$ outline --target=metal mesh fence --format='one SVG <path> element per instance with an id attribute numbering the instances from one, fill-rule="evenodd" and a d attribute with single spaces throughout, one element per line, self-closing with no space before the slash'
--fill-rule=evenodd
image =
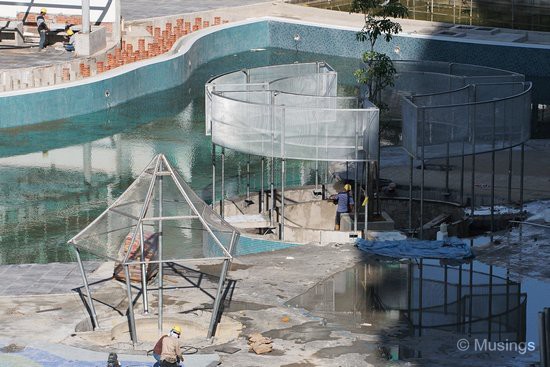
<path id="1" fill-rule="evenodd" d="M 400 110 L 403 121 L 403 147 L 416 159 L 426 159 L 488 152 L 511 147 L 520 144 L 529 138 L 530 117 L 531 83 L 522 81 L 524 76 L 496 69 L 456 64 L 447 64 L 448 72 L 461 75 L 442 75 L 424 72 L 426 65 L 415 63 L 404 63 L 400 66 L 407 74 L 401 74 L 392 93 L 402 95 Z M 429 63 L 437 70 L 445 71 L 445 63 Z M 411 71 L 416 67 L 419 69 L 419 73 Z M 436 91 L 447 87 L 447 91 Z"/>
<path id="2" fill-rule="evenodd" d="M 164 261 L 179 260 L 217 256 L 228 257 L 231 243 L 238 241 L 238 232 L 214 212 L 211 207 L 201 200 L 182 179 L 178 172 L 173 171 L 163 156 L 157 156 L 128 189 L 104 212 L 93 222 L 69 241 L 76 247 L 101 257 L 110 259 L 122 263 L 126 258 L 128 263 L 160 260 Z M 158 258 L 160 242 L 162 239 L 162 259 Z M 142 260 L 142 242 L 144 243 L 145 253 Z"/>
<path id="3" fill-rule="evenodd" d="M 326 63 L 309 63 L 271 66 L 226 74 L 212 80 L 206 87 L 206 132 L 211 134 L 213 143 L 242 152 L 256 155 L 272 157 L 309 160 L 346 161 L 362 161 L 366 159 L 377 159 L 378 149 L 378 109 L 370 104 L 368 108 L 358 109 L 359 103 L 357 98 L 337 97 L 337 74 Z M 235 83 L 238 79 L 246 83 L 254 83 L 252 87 L 220 85 L 229 82 Z M 264 83 L 268 83 L 267 91 Z"/>

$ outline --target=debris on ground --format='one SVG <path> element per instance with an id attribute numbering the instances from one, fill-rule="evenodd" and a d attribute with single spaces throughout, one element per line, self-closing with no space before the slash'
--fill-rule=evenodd
<path id="1" fill-rule="evenodd" d="M 257 354 L 261 354 L 270 353 L 273 348 L 271 339 L 263 336 L 259 333 L 256 333 L 249 336 L 248 343 L 251 351 L 253 351 Z"/>

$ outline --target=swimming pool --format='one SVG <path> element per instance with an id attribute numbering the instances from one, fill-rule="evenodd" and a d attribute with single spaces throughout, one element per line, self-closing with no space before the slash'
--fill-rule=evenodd
<path id="1" fill-rule="evenodd" d="M 181 173 L 186 181 L 207 201 L 211 200 L 211 138 L 204 135 L 204 83 L 214 75 L 241 68 L 291 62 L 324 60 L 335 66 L 341 74 L 339 88 L 341 93 L 355 93 L 351 73 L 358 67 L 358 60 L 277 49 L 268 49 L 264 51 L 251 51 L 220 58 L 197 69 L 185 84 L 165 91 L 152 94 L 100 112 L 42 124 L 4 130 L 5 134 L 0 135 L 0 255 L 0 264 L 72 261 L 72 251 L 65 242 L 83 228 L 106 208 L 108 203 L 121 194 L 137 176 L 154 155 L 163 152 Z M 245 190 L 245 175 L 246 156 L 228 151 L 226 165 L 226 186 L 229 196 Z M 287 184 L 302 184 L 310 182 L 310 168 L 308 163 L 289 161 Z M 253 158 L 251 172 L 258 172 L 260 163 Z M 252 176 L 252 186 L 259 186 L 259 177 Z"/>

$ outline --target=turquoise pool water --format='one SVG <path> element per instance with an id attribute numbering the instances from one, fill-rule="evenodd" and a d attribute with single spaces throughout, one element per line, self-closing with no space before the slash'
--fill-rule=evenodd
<path id="1" fill-rule="evenodd" d="M 122 193 L 137 176 L 154 155 L 164 153 L 195 190 L 207 201 L 211 201 L 211 149 L 210 138 L 204 135 L 204 83 L 214 75 L 242 68 L 302 61 L 328 61 L 339 73 L 340 93 L 355 94 L 352 72 L 358 67 L 358 60 L 277 49 L 269 49 L 261 52 L 249 52 L 228 56 L 209 63 L 197 70 L 187 82 L 179 87 L 146 96 L 117 107 L 97 113 L 22 128 L 2 129 L 0 136 L 0 264 L 27 263 L 42 263 L 73 260 L 72 251 L 65 242 L 83 228 L 106 208 L 107 204 Z M 226 165 L 226 186 L 230 195 L 244 191 L 246 183 L 246 156 L 228 151 Z M 307 163 L 292 161 L 288 164 L 288 185 L 311 182 L 311 167 Z M 259 172 L 259 159 L 251 160 L 252 172 Z M 259 175 L 253 175 L 251 185 L 259 187 Z"/>

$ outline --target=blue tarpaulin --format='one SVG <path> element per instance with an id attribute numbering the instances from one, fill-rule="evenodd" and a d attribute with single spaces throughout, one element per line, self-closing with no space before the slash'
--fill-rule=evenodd
<path id="1" fill-rule="evenodd" d="M 445 241 L 435 241 L 408 239 L 402 240 L 389 240 L 385 241 L 357 239 L 356 244 L 363 251 L 379 255 L 400 258 L 421 258 L 444 259 L 451 259 L 460 260 L 474 257 L 469 245 L 457 239 L 449 239 Z"/>

